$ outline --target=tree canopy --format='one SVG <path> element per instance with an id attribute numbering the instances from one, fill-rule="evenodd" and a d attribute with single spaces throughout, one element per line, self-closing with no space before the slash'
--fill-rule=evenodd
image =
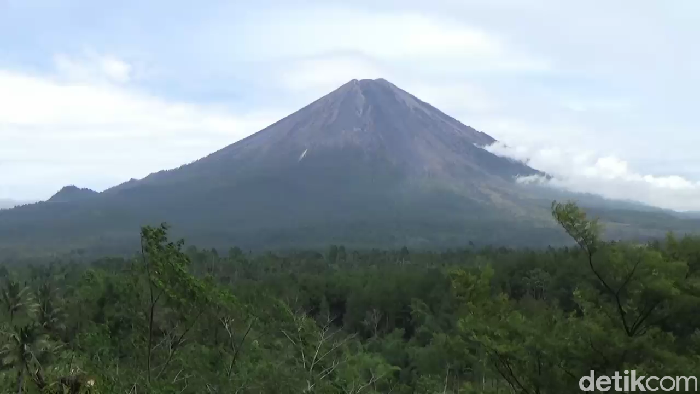
<path id="1" fill-rule="evenodd" d="M 325 253 L 310 251 L 252 254 L 234 246 L 226 252 L 198 248 L 170 239 L 168 225 L 141 229 L 141 249 L 130 258 L 118 257 L 88 261 L 79 253 L 46 261 L 6 260 L 0 269 L 0 393 L 356 393 L 505 393 L 534 394 L 578 392 L 579 379 L 591 372 L 611 376 L 615 371 L 634 370 L 641 374 L 661 376 L 693 376 L 700 368 L 700 237 L 668 235 L 664 240 L 641 244 L 603 242 L 600 225 L 573 203 L 553 203 L 552 215 L 572 238 L 574 246 L 542 249 L 475 248 L 438 252 L 413 251 L 408 246 L 395 251 L 350 249 L 342 245 L 330 245 Z"/>

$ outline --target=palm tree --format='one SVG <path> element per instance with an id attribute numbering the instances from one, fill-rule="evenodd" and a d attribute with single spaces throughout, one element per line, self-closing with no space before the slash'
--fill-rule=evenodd
<path id="1" fill-rule="evenodd" d="M 45 335 L 41 333 L 40 327 L 34 323 L 18 328 L 17 327 L 12 331 L 2 333 L 5 338 L 4 344 L 0 349 L 0 369 L 13 369 L 17 371 L 17 384 L 18 394 L 23 393 L 24 376 L 26 374 L 30 376 L 40 390 L 44 388 L 46 384 L 41 371 L 42 360 L 49 354 L 50 347 Z"/>
<path id="2" fill-rule="evenodd" d="M 43 282 L 38 288 L 36 292 L 36 319 L 43 329 L 51 333 L 55 333 L 55 330 L 61 329 L 60 319 L 62 311 L 57 305 L 57 302 L 54 296 L 55 294 L 53 290 L 48 282 Z"/>
<path id="3" fill-rule="evenodd" d="M 27 307 L 26 298 L 27 288 L 22 286 L 16 281 L 7 279 L 4 287 L 1 291 L 3 308 L 7 311 L 11 324 L 14 320 L 14 317 L 21 309 Z"/>

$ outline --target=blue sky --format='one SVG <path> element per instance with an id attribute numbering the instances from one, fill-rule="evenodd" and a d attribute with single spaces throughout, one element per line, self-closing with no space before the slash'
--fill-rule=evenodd
<path id="1" fill-rule="evenodd" d="M 458 119 L 505 142 L 490 148 L 495 153 L 529 160 L 534 167 L 555 174 L 554 186 L 620 198 L 631 198 L 672 209 L 700 209 L 700 163 L 696 154 L 700 141 L 696 109 L 700 80 L 700 52 L 697 48 L 700 27 L 693 18 L 700 13 L 700 3 L 691 0 L 668 2 L 640 0 L 569 2 L 554 0 L 314 1 L 166 1 L 0 0 L 0 198 L 45 199 L 67 183 L 99 190 L 162 169 L 175 167 L 196 159 L 251 134 L 353 78 L 385 78 Z"/>

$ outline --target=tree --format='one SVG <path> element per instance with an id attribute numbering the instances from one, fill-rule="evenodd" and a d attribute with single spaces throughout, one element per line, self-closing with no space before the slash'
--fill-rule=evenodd
<path id="1" fill-rule="evenodd" d="M 329 248 L 327 255 L 327 259 L 330 264 L 331 262 L 331 264 L 336 262 L 338 257 L 338 247 L 335 245 L 331 245 Z"/>
<path id="2" fill-rule="evenodd" d="M 16 385 L 18 394 L 26 391 L 24 384 L 25 376 L 29 376 L 34 382 L 39 390 L 43 390 L 47 385 L 43 375 L 42 366 L 42 361 L 50 351 L 50 346 L 44 334 L 42 334 L 38 326 L 32 323 L 3 333 L 4 339 L 4 344 L 0 350 L 1 369 L 12 369 L 16 371 L 17 377 Z"/>
<path id="3" fill-rule="evenodd" d="M 586 254 L 588 265 L 607 297 L 613 302 L 621 326 L 627 336 L 632 337 L 645 333 L 654 319 L 662 319 L 667 306 L 680 292 L 680 283 L 686 279 L 688 268 L 685 262 L 664 261 L 660 253 L 641 248 L 633 248 L 623 245 L 605 245 L 600 240 L 601 227 L 597 219 L 588 220 L 584 211 L 571 202 L 564 204 L 553 202 L 552 207 L 553 216 Z M 596 261 L 596 257 L 604 249 L 605 265 L 599 265 Z"/>
<path id="4" fill-rule="evenodd" d="M 571 202 L 564 204 L 553 202 L 552 214 L 585 254 L 586 263 L 593 276 L 593 282 L 582 282 L 574 292 L 574 298 L 580 312 L 579 316 L 570 317 L 568 323 L 578 334 L 573 337 L 578 339 L 570 342 L 569 365 L 577 364 L 582 369 L 594 369 L 606 371 L 617 371 L 635 366 L 647 369 L 659 376 L 673 374 L 675 365 L 693 364 L 676 352 L 673 338 L 660 327 L 672 316 L 672 307 L 684 299 L 691 298 L 697 299 L 697 293 L 688 292 L 688 281 L 692 280 L 686 261 L 668 260 L 658 251 L 643 246 L 620 243 L 605 243 L 601 241 L 601 227 L 596 220 L 588 220 L 584 211 Z M 652 365 L 647 364 L 650 359 L 658 360 Z"/>
<path id="5" fill-rule="evenodd" d="M 324 323 L 319 327 L 314 320 L 302 312 L 295 312 L 287 304 L 282 306 L 288 318 L 288 328 L 283 328 L 281 332 L 291 345 L 294 350 L 294 362 L 301 367 L 304 372 L 306 382 L 305 387 L 301 388 L 302 392 L 309 393 L 317 392 L 320 386 L 327 384 L 330 376 L 335 372 L 338 367 L 347 362 L 348 358 L 345 347 L 356 335 L 348 335 L 333 327 L 334 318 L 327 316 Z"/>
<path id="6" fill-rule="evenodd" d="M 36 292 L 36 298 L 37 320 L 42 329 L 53 334 L 62 327 L 61 321 L 62 311 L 58 305 L 58 301 L 52 288 L 50 283 L 46 281 L 39 286 Z"/>
<path id="7" fill-rule="evenodd" d="M 28 288 L 20 285 L 16 280 L 6 279 L 4 287 L 2 289 L 2 300 L 3 306 L 9 317 L 10 324 L 14 321 L 15 317 L 21 310 L 29 305 L 27 300 L 28 292 Z"/>
<path id="8" fill-rule="evenodd" d="M 347 254 L 345 246 L 341 245 L 338 248 L 338 255 L 337 257 L 338 261 L 343 262 L 345 262 L 347 259 Z"/>
<path id="9" fill-rule="evenodd" d="M 147 308 L 148 312 L 146 358 L 146 373 L 148 385 L 154 380 L 164 376 L 187 337 L 198 320 L 207 310 L 210 297 L 203 281 L 196 278 L 188 272 L 189 257 L 181 251 L 184 241 L 169 242 L 167 236 L 168 225 L 162 224 L 159 228 L 143 227 L 141 234 L 142 249 L 141 254 L 142 269 L 145 274 L 147 293 Z M 156 348 L 163 354 L 160 358 L 161 363 L 154 372 L 153 361 Z M 155 343 L 156 323 L 159 323 L 159 342 Z M 162 321 L 157 322 L 156 318 L 162 303 Z"/>

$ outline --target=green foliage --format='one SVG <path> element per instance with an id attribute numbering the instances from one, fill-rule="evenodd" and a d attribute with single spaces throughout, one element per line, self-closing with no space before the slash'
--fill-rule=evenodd
<path id="1" fill-rule="evenodd" d="M 102 259 L 88 264 L 82 254 L 52 264 L 9 262 L 3 276 L 0 334 L 0 393 L 305 393 L 551 393 L 576 392 L 580 376 L 634 369 L 646 375 L 694 375 L 700 366 L 700 238 L 670 236 L 647 245 L 603 242 L 599 225 L 574 204 L 552 204 L 552 214 L 576 243 L 576 247 L 540 250 L 470 249 L 437 253 L 408 250 L 360 252 L 332 245 L 325 255 L 314 252 L 250 255 L 235 247 L 225 254 L 169 241 L 169 226 L 144 227 L 141 232 L 141 250 L 131 258 Z"/>

